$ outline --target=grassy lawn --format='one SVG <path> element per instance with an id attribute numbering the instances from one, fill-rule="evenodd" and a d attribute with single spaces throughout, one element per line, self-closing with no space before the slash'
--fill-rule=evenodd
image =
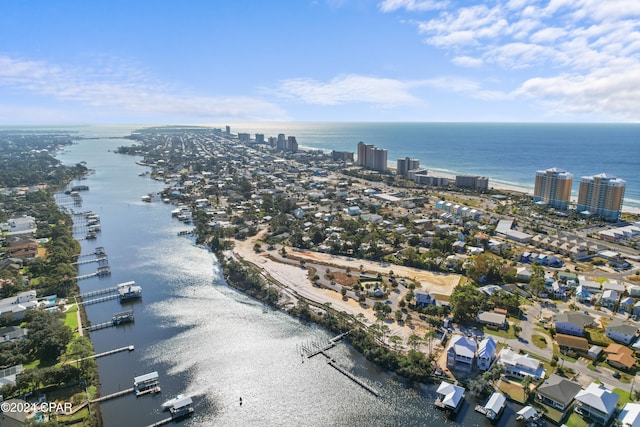
<path id="1" fill-rule="evenodd" d="M 537 401 L 536 406 L 540 408 L 539 411 L 543 412 L 547 418 L 553 421 L 557 425 L 559 425 L 561 421 L 564 416 L 564 413 L 552 407 Z"/>
<path id="2" fill-rule="evenodd" d="M 524 404 L 525 400 L 524 392 L 522 387 L 519 383 L 509 380 L 501 379 L 498 384 L 498 389 L 502 392 L 509 396 L 513 400 Z"/>
<path id="3" fill-rule="evenodd" d="M 604 329 L 596 328 L 586 328 L 585 330 L 589 336 L 589 343 L 594 344 L 600 345 L 605 347 L 614 342 L 606 336 Z"/>
<path id="4" fill-rule="evenodd" d="M 33 369 L 38 367 L 40 363 L 40 361 L 41 360 L 37 359 L 33 361 L 23 365 L 24 370 L 26 370 Z"/>
<path id="5" fill-rule="evenodd" d="M 573 412 L 568 419 L 565 424 L 569 427 L 589 427 L 589 424 L 586 422 L 584 420 L 580 415 L 574 412 Z"/>
<path id="6" fill-rule="evenodd" d="M 78 327 L 78 322 L 77 315 L 78 307 L 79 306 L 75 305 L 71 307 L 70 307 L 66 313 L 64 323 L 65 325 L 70 327 L 72 331 L 76 331 Z"/>
<path id="7" fill-rule="evenodd" d="M 612 390 L 612 391 L 620 396 L 620 398 L 618 401 L 618 407 L 622 407 L 623 405 L 632 401 L 629 391 L 625 391 L 619 388 L 616 388 Z"/>
<path id="8" fill-rule="evenodd" d="M 485 326 L 481 330 L 486 334 L 488 334 L 502 338 L 509 339 L 514 339 L 516 338 L 513 324 L 510 324 L 509 327 L 508 331 L 502 330 L 503 329 L 498 330 L 494 330 L 489 328 Z"/>
<path id="9" fill-rule="evenodd" d="M 533 344 L 537 347 L 541 349 L 546 349 L 547 347 L 547 338 L 544 336 L 536 334 L 533 334 L 531 337 Z"/>

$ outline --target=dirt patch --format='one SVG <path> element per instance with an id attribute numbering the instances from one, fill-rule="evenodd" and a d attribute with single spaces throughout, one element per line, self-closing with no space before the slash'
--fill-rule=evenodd
<path id="1" fill-rule="evenodd" d="M 333 271 L 330 273 L 325 275 L 325 279 L 331 280 L 330 276 L 334 279 L 331 279 L 336 283 L 343 286 L 352 287 L 358 283 L 358 278 L 352 275 L 348 275 L 345 273 L 337 271 Z"/>

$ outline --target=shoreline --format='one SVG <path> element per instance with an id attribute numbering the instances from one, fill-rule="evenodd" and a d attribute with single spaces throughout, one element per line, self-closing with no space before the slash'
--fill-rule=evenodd
<path id="1" fill-rule="evenodd" d="M 533 196 L 533 190 L 531 189 L 518 186 L 512 183 L 506 183 L 493 181 L 491 177 L 489 177 L 489 188 L 493 190 L 502 191 L 506 191 L 523 194 L 529 196 Z M 623 204 L 621 211 L 623 213 L 636 214 L 640 214 L 640 207 L 630 206 Z M 442 177 L 455 180 L 456 175 L 452 174 L 437 172 L 432 173 L 434 174 L 429 173 L 430 176 L 438 177 Z M 572 203 L 577 202 L 577 196 L 571 196 L 570 199 Z"/>

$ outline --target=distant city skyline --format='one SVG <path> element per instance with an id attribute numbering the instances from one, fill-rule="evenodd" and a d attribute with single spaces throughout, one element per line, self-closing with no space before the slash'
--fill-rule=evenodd
<path id="1" fill-rule="evenodd" d="M 296 0 L 211 2 L 200 0 L 182 2 L 113 0 L 108 2 L 72 0 L 32 1 L 7 0 L 0 3 L 0 125 L 134 123 L 207 123 L 265 121 L 549 122 L 640 122 L 640 3 L 626 0 L 493 0 L 489 2 L 442 0 Z"/>

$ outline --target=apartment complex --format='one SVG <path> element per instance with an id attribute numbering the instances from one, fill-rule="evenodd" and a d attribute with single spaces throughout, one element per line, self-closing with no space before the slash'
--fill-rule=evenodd
<path id="1" fill-rule="evenodd" d="M 591 215 L 599 215 L 604 217 L 609 220 L 616 221 L 619 217 L 621 212 L 626 185 L 626 181 L 605 173 L 592 176 L 585 176 L 581 178 L 580 182 L 577 205 L 577 211 L 584 214 Z"/>
<path id="2" fill-rule="evenodd" d="M 546 170 L 540 170 L 536 172 L 533 201 L 544 204 L 554 208 L 565 210 L 568 208 L 569 204 L 573 179 L 573 175 L 561 169 L 555 168 L 551 168 Z"/>
<path id="3" fill-rule="evenodd" d="M 480 176 L 464 175 L 456 175 L 455 180 L 455 186 L 462 188 L 471 188 L 477 190 L 487 190 L 489 185 L 489 178 Z"/>
<path id="4" fill-rule="evenodd" d="M 397 175 L 407 176 L 409 171 L 419 169 L 420 165 L 419 159 L 412 159 L 408 157 L 404 157 L 406 158 L 401 158 L 397 159 Z"/>
<path id="5" fill-rule="evenodd" d="M 619 218 L 622 208 L 626 185 L 626 181 L 605 173 L 592 176 L 584 176 L 580 179 L 576 211 L 584 215 L 599 215 L 610 221 L 615 221 Z M 544 204 L 557 209 L 567 209 L 569 205 L 573 178 L 572 174 L 558 168 L 552 168 L 545 170 L 540 170 L 536 172 L 533 201 L 537 203 Z"/>
<path id="6" fill-rule="evenodd" d="M 376 148 L 374 145 L 366 144 L 363 142 L 359 142 L 357 148 L 358 155 L 357 160 L 358 164 L 366 169 L 375 170 L 381 172 L 385 172 L 387 169 L 387 149 Z"/>

